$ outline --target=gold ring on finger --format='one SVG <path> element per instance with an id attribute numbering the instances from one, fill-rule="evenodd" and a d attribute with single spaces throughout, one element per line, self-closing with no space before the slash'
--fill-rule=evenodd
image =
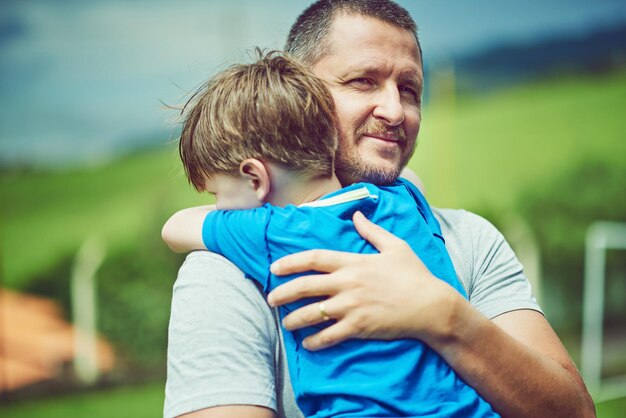
<path id="1" fill-rule="evenodd" d="M 318 305 L 319 311 L 323 320 L 326 321 L 330 320 L 331 319 L 327 312 L 326 313 L 324 302 L 320 302 Z"/>

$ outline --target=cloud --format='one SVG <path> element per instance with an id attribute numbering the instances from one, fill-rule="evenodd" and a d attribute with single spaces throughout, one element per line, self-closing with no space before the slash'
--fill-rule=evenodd
<path id="1" fill-rule="evenodd" d="M 0 104 L 5 111 L 0 115 L 1 129 L 0 153 L 27 158 L 35 149 L 54 148 L 56 157 L 66 155 L 71 158 L 85 149 L 84 142 L 108 142 L 116 145 L 120 139 L 164 128 L 170 115 L 161 108 L 159 100 L 175 103 L 218 68 L 221 63 L 244 58 L 245 49 L 255 45 L 269 45 L 278 36 L 275 28 L 282 26 L 285 33 L 293 16 L 281 18 L 285 13 L 289 14 L 289 7 L 283 7 L 282 13 L 257 12 L 258 3 L 246 1 L 236 1 L 225 4 L 215 1 L 169 2 L 26 2 L 14 3 L 0 23 L 0 53 L 2 74 Z M 292 14 L 296 15 L 299 5 L 294 5 Z M 45 146 L 32 146 L 45 141 Z"/>

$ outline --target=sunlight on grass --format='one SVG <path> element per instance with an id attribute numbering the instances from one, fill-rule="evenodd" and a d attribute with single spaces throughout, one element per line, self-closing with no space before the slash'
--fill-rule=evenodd
<path id="1" fill-rule="evenodd" d="M 0 405 L 1 417 L 6 418 L 38 418 L 42 417 L 51 418 L 108 418 L 112 417 L 127 418 L 152 418 L 162 416 L 162 412 L 164 396 L 164 381 L 140 386 L 120 388 L 82 394 L 62 396 L 36 401 L 25 401 L 20 403 Z"/>
<path id="2" fill-rule="evenodd" d="M 164 383 L 152 383 L 147 385 L 114 389 L 76 395 L 64 396 L 36 401 L 28 401 L 17 404 L 0 404 L 0 410 L 3 418 L 38 418 L 42 417 L 51 418 L 105 418 L 114 417 L 151 418 L 162 416 L 162 409 L 164 397 Z M 598 418 L 621 418 L 626 408 L 626 397 L 614 400 L 596 404 Z"/>
<path id="3" fill-rule="evenodd" d="M 424 180 L 429 200 L 434 206 L 473 208 L 488 206 L 496 210 L 512 208 L 521 190 L 540 184 L 574 163 L 595 156 L 609 163 L 622 164 L 626 149 L 623 133 L 626 129 L 626 119 L 619 115 L 626 92 L 626 71 L 602 78 L 584 77 L 538 82 L 481 96 L 467 98 L 433 97 L 430 106 L 425 108 L 417 151 L 410 165 Z"/>
<path id="4" fill-rule="evenodd" d="M 37 273 L 53 267 L 58 260 L 73 256 L 84 240 L 93 235 L 98 236 L 107 244 L 107 253 L 114 253 L 122 246 L 139 245 L 137 235 L 147 229 L 152 229 L 148 235 L 160 241 L 160 227 L 167 217 L 175 211 L 188 205 L 205 204 L 211 200 L 209 196 L 195 193 L 185 180 L 177 155 L 170 150 L 162 150 L 122 160 L 112 165 L 94 169 L 53 172 L 43 174 L 7 175 L 2 179 L 4 205 L 2 231 L 4 278 L 6 286 L 19 289 L 27 285 Z"/>

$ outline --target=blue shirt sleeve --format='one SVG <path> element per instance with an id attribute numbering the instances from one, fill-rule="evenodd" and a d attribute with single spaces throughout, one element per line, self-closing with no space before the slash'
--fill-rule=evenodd
<path id="1" fill-rule="evenodd" d="M 243 271 L 247 277 L 257 281 L 266 291 L 269 281 L 269 268 L 270 264 L 266 232 L 272 209 L 269 205 L 259 208 L 244 210 L 218 210 L 208 213 L 203 223 L 202 232 L 203 242 L 208 250 L 222 255 L 227 258 Z"/>

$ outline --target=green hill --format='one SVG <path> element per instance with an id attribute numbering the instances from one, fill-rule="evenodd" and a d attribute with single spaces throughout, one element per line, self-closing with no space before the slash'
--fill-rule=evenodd
<path id="1" fill-rule="evenodd" d="M 596 156 L 611 164 L 625 164 L 626 148 L 626 120 L 623 116 L 623 102 L 626 95 L 626 72 L 604 77 L 573 78 L 540 82 L 485 96 L 460 98 L 433 95 L 432 104 L 424 109 L 420 144 L 411 166 L 424 180 L 429 198 L 435 206 L 496 210 L 512 210 L 521 191 L 546 181 L 578 161 Z M 140 245 L 145 236 L 159 240 L 159 229 L 168 214 L 184 206 L 206 203 L 208 196 L 199 196 L 187 184 L 182 174 L 175 147 L 130 157 L 102 167 L 30 174 L 6 173 L 2 175 L 1 217 L 3 279 L 8 287 L 23 288 L 38 274 L 52 268 L 61 260 L 72 256 L 84 240 L 91 236 L 98 236 L 105 240 L 110 253 Z"/>
<path id="2" fill-rule="evenodd" d="M 498 92 L 491 95 L 456 99 L 445 94 L 433 95 L 432 106 L 425 109 L 417 152 L 410 165 L 423 178 L 427 189 L 427 196 L 433 205 L 442 207 L 489 208 L 493 210 L 510 210 L 515 204 L 521 190 L 538 186 L 579 162 L 593 159 L 626 166 L 626 118 L 622 115 L 626 96 L 626 71 L 604 77 L 584 77 L 549 80 Z"/>
<path id="3" fill-rule="evenodd" d="M 92 236 L 98 237 L 105 242 L 109 253 L 120 251 L 123 247 L 141 245 L 138 236 L 153 236 L 156 241 L 160 239 L 159 225 L 175 210 L 184 206 L 204 203 L 210 197 L 197 195 L 186 182 L 177 159 L 176 151 L 174 147 L 125 158 L 106 166 L 77 170 L 22 174 L 4 174 L 2 178 L 2 260 L 5 284 L 10 287 L 21 288 L 29 284 L 33 276 L 55 266 L 61 259 L 73 256 L 85 239 Z"/>

